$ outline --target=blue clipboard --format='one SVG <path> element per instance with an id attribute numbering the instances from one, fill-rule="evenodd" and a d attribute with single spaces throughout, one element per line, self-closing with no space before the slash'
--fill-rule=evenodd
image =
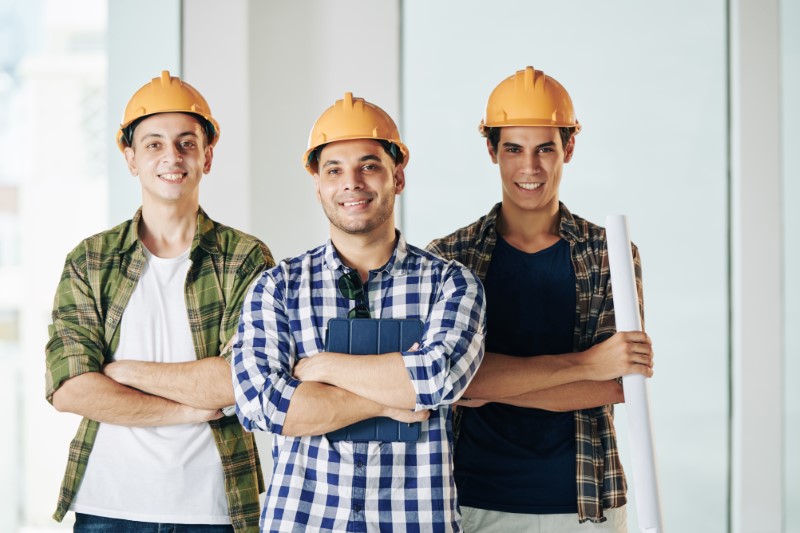
<path id="1" fill-rule="evenodd" d="M 325 346 L 326 351 L 357 355 L 391 353 L 406 350 L 422 339 L 423 323 L 418 319 L 391 319 L 333 318 L 328 323 Z M 403 423 L 387 417 L 376 417 L 361 421 L 326 434 L 330 442 L 343 441 L 364 442 L 371 441 L 394 442 L 414 442 L 420 439 L 421 431 L 421 423 Z"/>

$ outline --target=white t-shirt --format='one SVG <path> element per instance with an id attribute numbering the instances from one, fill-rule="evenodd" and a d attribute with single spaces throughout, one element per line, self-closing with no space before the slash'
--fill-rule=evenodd
<path id="1" fill-rule="evenodd" d="M 230 524 L 221 460 L 208 423 L 199 423 L 145 428 L 136 428 L 107 424 L 100 424 L 84 477 L 71 507 L 73 511 L 107 517 L 147 522 L 198 524 Z M 146 264 L 120 323 L 120 341 L 113 360 L 135 360 L 161 362 L 183 362 L 196 360 L 184 296 L 184 284 L 191 263 L 188 250 L 178 257 L 166 259 L 157 257 L 146 251 Z"/>

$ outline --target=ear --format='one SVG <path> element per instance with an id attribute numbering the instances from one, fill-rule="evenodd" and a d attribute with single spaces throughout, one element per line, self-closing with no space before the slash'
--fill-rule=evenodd
<path id="1" fill-rule="evenodd" d="M 320 204 L 322 203 L 320 191 L 319 178 L 319 173 L 317 172 L 313 174 L 315 191 L 317 200 Z"/>
<path id="2" fill-rule="evenodd" d="M 492 145 L 491 141 L 487 138 L 486 141 L 487 149 L 491 159 L 494 164 L 498 163 L 497 159 L 497 155 Z"/>
<path id="3" fill-rule="evenodd" d="M 396 166 L 394 173 L 395 193 L 397 196 L 404 190 L 405 184 L 404 169 L 405 163 Z"/>
<path id="4" fill-rule="evenodd" d="M 208 145 L 205 149 L 205 161 L 203 169 L 203 174 L 207 174 L 210 172 L 212 164 L 214 152 L 212 146 Z"/>
<path id="5" fill-rule="evenodd" d="M 565 147 L 565 151 L 564 162 L 567 163 L 572 159 L 574 151 L 575 145 L 575 135 L 573 134 L 570 138 Z"/>
<path id="6" fill-rule="evenodd" d="M 138 177 L 138 170 L 136 166 L 135 159 L 135 155 L 134 150 L 130 147 L 124 147 L 123 154 L 126 160 L 126 163 L 130 173 L 134 177 Z"/>

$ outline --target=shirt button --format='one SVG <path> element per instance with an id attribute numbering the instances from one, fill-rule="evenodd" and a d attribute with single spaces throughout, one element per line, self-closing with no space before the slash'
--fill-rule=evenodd
<path id="1" fill-rule="evenodd" d="M 364 466 L 363 461 L 359 460 L 360 461 L 357 461 L 356 465 L 358 468 L 362 468 Z"/>
<path id="2" fill-rule="evenodd" d="M 354 503 L 353 509 L 356 513 L 360 512 L 362 510 L 362 506 L 360 504 L 356 503 L 355 505 Z"/>

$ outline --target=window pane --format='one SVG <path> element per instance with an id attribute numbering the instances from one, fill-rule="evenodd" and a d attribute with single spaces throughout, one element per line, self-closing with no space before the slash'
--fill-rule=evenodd
<path id="1" fill-rule="evenodd" d="M 609 214 L 628 214 L 633 239 L 641 249 L 644 271 L 646 327 L 656 346 L 656 376 L 650 384 L 666 529 L 677 531 L 722 532 L 727 528 L 728 344 L 726 156 L 726 3 L 721 0 L 709 2 L 553 2 L 497 0 L 490 5 L 478 0 L 465 0 L 456 4 L 445 2 L 405 2 L 403 17 L 403 130 L 412 153 L 406 179 L 424 185 L 405 189 L 404 229 L 410 242 L 424 243 L 478 219 L 501 197 L 500 180 L 477 130 L 487 98 L 497 82 L 529 64 L 554 76 L 570 91 L 583 129 L 576 139 L 575 157 L 565 168 L 560 197 L 573 212 L 602 225 Z M 618 410 L 617 426 L 629 481 L 633 482 L 623 407 Z M 629 505 L 630 531 L 637 531 L 634 505 Z"/>
<path id="2" fill-rule="evenodd" d="M 66 462 L 68 445 L 78 424 L 77 417 L 59 414 L 44 401 L 44 351 L 51 307 L 66 253 L 82 239 L 107 225 L 106 146 L 112 136 L 106 131 L 106 0 L 0 0 L 0 142 L 4 157 L 0 158 L 0 400 L 7 418 L 0 439 L 0 531 L 16 531 L 24 527 L 57 528 L 51 517 Z"/>
<path id="3" fill-rule="evenodd" d="M 785 524 L 787 533 L 800 533 L 800 457 L 797 452 L 800 447 L 800 389 L 797 385 L 800 380 L 800 333 L 796 327 L 800 322 L 800 281 L 795 273 L 800 272 L 800 238 L 797 230 L 800 226 L 800 213 L 796 207 L 800 202 L 800 156 L 797 149 L 800 144 L 800 132 L 796 125 L 800 119 L 800 104 L 797 97 L 800 92 L 800 35 L 796 30 L 800 25 L 800 3 L 784 0 L 780 3 L 781 15 L 781 42 L 783 127 L 782 134 L 784 205 L 784 276 L 785 290 L 784 294 L 785 316 L 784 320 L 785 336 L 785 407 L 786 411 L 785 438 Z"/>

